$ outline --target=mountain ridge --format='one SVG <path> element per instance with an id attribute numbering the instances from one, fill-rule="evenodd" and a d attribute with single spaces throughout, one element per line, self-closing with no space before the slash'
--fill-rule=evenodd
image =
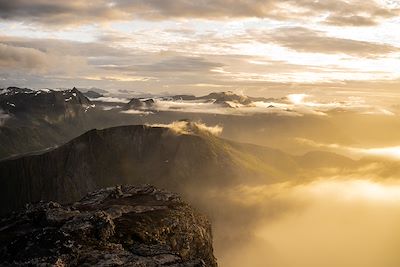
<path id="1" fill-rule="evenodd" d="M 144 125 L 128 125 L 99 130 L 93 129 L 63 145 L 41 154 L 0 161 L 0 203 L 8 203 L 0 207 L 0 215 L 21 208 L 27 203 L 52 200 L 66 203 L 77 200 L 90 191 L 116 184 L 126 184 L 147 183 L 184 193 L 186 187 L 222 187 L 243 181 L 268 183 L 297 178 L 302 171 L 296 158 L 279 150 L 231 141 L 219 138 L 207 132 L 181 132 L 165 127 L 155 127 Z"/>

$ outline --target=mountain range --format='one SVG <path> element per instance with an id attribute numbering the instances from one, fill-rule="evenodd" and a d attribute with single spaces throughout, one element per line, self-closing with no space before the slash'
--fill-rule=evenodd
<path id="1" fill-rule="evenodd" d="M 72 139 L 93 128 L 104 128 L 121 125 L 136 124 L 150 121 L 157 122 L 162 122 L 191 117 L 193 115 L 180 115 L 181 110 L 159 111 L 156 101 L 162 101 L 170 99 L 177 101 L 184 99 L 189 99 L 197 101 L 206 101 L 221 107 L 230 108 L 236 105 L 251 105 L 252 102 L 261 99 L 237 95 L 230 92 L 213 93 L 200 97 L 179 95 L 168 97 L 143 99 L 139 98 L 133 98 L 123 103 L 101 102 L 103 95 L 93 91 L 83 93 L 75 88 L 61 91 L 48 89 L 36 90 L 26 88 L 10 87 L 0 90 L 0 139 L 5 141 L 0 143 L 0 159 L 43 150 L 60 145 Z M 149 114 L 148 120 L 142 120 L 140 111 L 149 110 L 155 114 Z M 138 111 L 137 113 L 123 113 L 131 110 Z"/>

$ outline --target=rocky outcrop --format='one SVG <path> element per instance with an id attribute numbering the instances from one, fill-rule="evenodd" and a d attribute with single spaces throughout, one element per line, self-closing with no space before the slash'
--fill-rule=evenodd
<path id="1" fill-rule="evenodd" d="M 22 211 L 0 221 L 0 266 L 6 266 L 153 266 L 198 267 L 203 266 L 216 267 L 217 263 L 213 255 L 211 227 L 206 218 L 194 211 L 175 194 L 160 190 L 150 186 L 119 186 L 90 193 L 80 201 L 70 205 L 63 206 L 55 202 L 41 203 L 27 206 L 26 210 Z"/>

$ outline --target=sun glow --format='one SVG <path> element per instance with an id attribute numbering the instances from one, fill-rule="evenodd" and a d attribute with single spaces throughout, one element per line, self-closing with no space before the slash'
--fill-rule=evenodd
<path id="1" fill-rule="evenodd" d="M 291 94 L 287 96 L 289 100 L 290 101 L 294 104 L 296 105 L 300 105 L 304 103 L 304 99 L 309 95 L 306 94 Z"/>
<path id="2" fill-rule="evenodd" d="M 367 149 L 365 149 L 363 150 L 365 154 L 371 155 L 374 156 L 382 156 L 391 158 L 396 159 L 400 159 L 400 146 L 396 146 L 394 147 L 375 148 Z"/>
<path id="3" fill-rule="evenodd" d="M 339 181 L 339 180 L 318 181 L 304 187 L 312 196 L 325 197 L 329 196 L 333 201 L 361 201 L 390 202 L 396 202 L 400 201 L 400 183 L 389 184 L 385 184 L 369 180 L 361 179 L 354 179 L 352 180 Z"/>

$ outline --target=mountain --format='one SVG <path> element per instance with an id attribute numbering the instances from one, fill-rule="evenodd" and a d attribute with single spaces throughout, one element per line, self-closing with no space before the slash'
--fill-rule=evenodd
<path id="1" fill-rule="evenodd" d="M 225 92 L 211 93 L 210 94 L 205 96 L 199 97 L 199 99 L 213 100 L 215 104 L 221 104 L 227 107 L 233 107 L 234 104 L 249 105 L 253 102 L 247 96 L 234 94 L 233 92 L 227 91 L 229 92 Z"/>
<path id="2" fill-rule="evenodd" d="M 201 99 L 214 101 L 213 103 L 222 105 L 229 108 L 233 108 L 237 106 L 237 105 L 250 106 L 255 102 L 272 102 L 283 103 L 287 102 L 287 98 L 281 98 L 277 99 L 275 98 L 253 97 L 248 96 L 244 95 L 239 95 L 229 91 L 226 92 L 214 92 L 209 94 L 205 96 L 198 97 L 197 99 Z"/>
<path id="3" fill-rule="evenodd" d="M 301 159 L 287 154 L 279 150 L 225 140 L 213 135 L 194 123 L 187 122 L 181 129 L 140 125 L 123 126 L 99 130 L 92 130 L 57 148 L 38 154 L 0 161 L 0 215 L 23 207 L 26 203 L 51 200 L 66 203 L 78 200 L 90 191 L 116 184 L 137 184 L 147 183 L 184 193 L 187 187 L 203 188 L 208 187 L 217 188 L 240 183 L 270 183 L 284 180 L 300 178 L 302 174 Z"/>
<path id="4" fill-rule="evenodd" d="M 265 102 L 275 102 L 282 103 L 287 102 L 287 98 L 281 98 L 277 99 L 273 98 L 251 97 L 243 95 L 239 95 L 229 91 L 226 92 L 214 92 L 204 96 L 197 97 L 193 95 L 175 95 L 166 97 L 162 97 L 154 98 L 160 101 L 177 101 L 182 102 L 189 101 L 195 101 L 199 102 L 212 103 L 224 108 L 235 108 L 245 106 L 254 106 L 254 102 L 260 101 Z M 132 98 L 129 103 L 124 106 L 124 110 L 134 109 L 139 110 L 143 109 L 148 110 L 154 109 L 154 105 L 155 103 L 154 99 Z M 270 107 L 274 107 L 272 104 Z"/>
<path id="5" fill-rule="evenodd" d="M 151 109 L 154 107 L 155 101 L 152 99 L 146 99 L 132 98 L 123 108 L 124 110 L 135 109 Z"/>
<path id="6" fill-rule="evenodd" d="M 239 123 L 237 117 L 221 116 L 213 114 L 188 112 L 175 108 L 168 110 L 158 109 L 156 101 L 194 101 L 215 103 L 220 109 L 224 107 L 231 108 L 246 104 L 250 106 L 256 101 L 269 100 L 237 95 L 231 92 L 212 93 L 206 96 L 198 97 L 190 95 L 179 95 L 171 97 L 151 98 L 135 98 L 127 103 L 121 102 L 121 99 L 116 99 L 120 102 L 104 102 L 113 99 L 95 98 L 88 99 L 84 93 L 75 88 L 63 91 L 46 89 L 40 90 L 34 90 L 26 88 L 10 87 L 0 90 L 0 140 L 0 159 L 8 158 L 27 153 L 33 153 L 58 146 L 72 139 L 93 128 L 106 128 L 121 125 L 151 123 L 167 123 L 182 119 L 201 120 L 213 124 L 220 123 L 228 130 L 232 125 L 235 130 L 246 124 L 247 132 L 258 133 L 249 129 L 247 125 L 249 120 L 244 118 Z M 94 88 L 89 91 L 91 97 L 96 97 L 104 91 Z M 123 112 L 131 109 L 140 111 L 138 112 Z M 158 111 L 144 113 L 143 110 Z M 191 105 L 195 105 L 198 103 L 187 103 Z M 224 131 L 228 134 L 233 131 Z M 167 103 L 164 107 L 172 103 Z"/>
<path id="7" fill-rule="evenodd" d="M 0 266 L 135 266 L 216 267 L 217 263 L 213 254 L 211 227 L 206 218 L 194 211 L 191 207 L 181 200 L 178 195 L 149 186 L 118 186 L 114 188 L 106 188 L 89 194 L 81 200 L 71 205 L 63 206 L 55 202 L 41 203 L 30 205 L 24 210 L 0 221 Z"/>
<path id="8" fill-rule="evenodd" d="M 34 151 L 51 147 L 58 145 L 70 139 L 79 135 L 93 127 L 89 120 L 88 114 L 94 110 L 95 106 L 80 91 L 75 88 L 68 90 L 61 91 L 47 90 L 33 90 L 25 88 L 9 87 L 10 88 L 0 90 L 0 110 L 6 117 L 0 126 L 0 139 L 4 141 L 0 143 L 0 158 L 4 158 L 14 154 L 19 154 Z"/>
<path id="9" fill-rule="evenodd" d="M 104 96 L 104 95 L 95 91 L 90 90 L 88 91 L 84 93 L 83 93 L 86 97 L 94 99 L 99 98 Z"/>
<path id="10" fill-rule="evenodd" d="M 57 121 L 77 116 L 80 112 L 84 112 L 91 107 L 91 103 L 89 99 L 84 96 L 80 91 L 75 88 L 63 91 L 45 90 L 41 90 L 37 91 L 25 88 L 9 87 L 9 88 L 0 90 L 0 108 L 9 115 L 23 118 L 40 117 L 48 121 Z"/>

